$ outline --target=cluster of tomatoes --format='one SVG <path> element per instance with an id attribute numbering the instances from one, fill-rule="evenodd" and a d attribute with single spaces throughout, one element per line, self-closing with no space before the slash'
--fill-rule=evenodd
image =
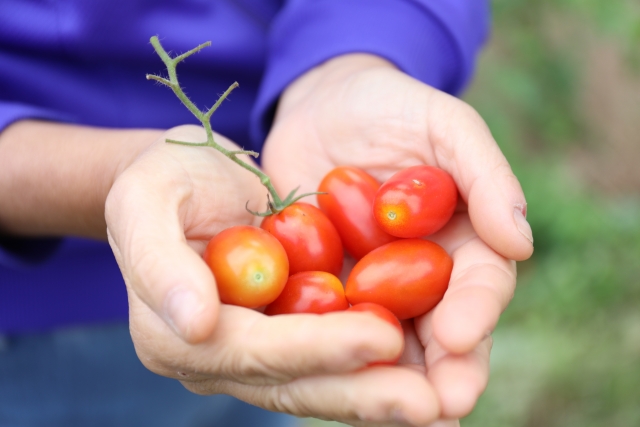
<path id="1" fill-rule="evenodd" d="M 223 231 L 209 242 L 204 257 L 215 277 L 222 302 L 252 308 L 266 306 L 265 314 L 272 315 L 295 313 L 323 313 L 351 309 L 370 311 L 398 326 L 400 320 L 412 318 L 428 312 L 441 300 L 447 288 L 453 264 L 447 252 L 437 244 L 423 238 L 442 228 L 453 215 L 457 201 L 457 190 L 453 180 L 444 170 L 429 166 L 415 166 L 398 172 L 382 185 L 364 171 L 353 167 L 338 167 L 325 176 L 318 189 L 318 208 L 308 203 L 296 202 L 278 213 L 265 217 L 260 227 L 238 226 Z M 345 250 L 357 261 L 344 286 L 338 278 L 342 270 Z"/>
<path id="2" fill-rule="evenodd" d="M 401 329 L 400 320 L 409 319 L 428 312 L 442 299 L 447 288 L 453 265 L 452 260 L 442 247 L 423 238 L 442 228 L 452 216 L 457 202 L 457 189 L 452 178 L 443 170 L 428 166 L 416 166 L 398 172 L 382 185 L 365 172 L 353 167 L 338 167 L 325 176 L 319 187 L 318 208 L 308 203 L 291 203 L 295 190 L 282 202 L 272 186 L 265 184 L 276 204 L 270 204 L 267 214 L 260 227 L 238 226 L 223 230 L 208 243 L 203 257 L 215 276 L 220 298 L 223 303 L 253 308 L 265 307 L 265 314 L 312 313 L 319 314 L 342 310 L 369 311 Z M 177 57 L 170 57 L 156 35 L 149 40 L 167 68 L 170 80 L 150 74 L 147 78 L 167 85 L 207 129 L 207 142 L 201 143 L 166 141 L 186 145 L 212 147 L 258 176 L 262 182 L 271 182 L 264 173 L 236 157 L 237 152 L 227 150 L 214 141 L 210 120 L 212 114 L 238 84 L 234 82 L 209 111 L 201 111 L 189 100 L 179 84 L 175 70 L 179 62 L 210 44 L 205 43 Z M 338 278 L 343 266 L 344 250 L 357 261 L 344 286 Z M 257 153 L 241 151 L 253 155 Z"/>

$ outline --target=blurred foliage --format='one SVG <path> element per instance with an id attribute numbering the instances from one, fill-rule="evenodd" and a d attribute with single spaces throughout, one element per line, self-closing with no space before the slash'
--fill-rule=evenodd
<path id="1" fill-rule="evenodd" d="M 598 191 L 570 166 L 570 156 L 577 149 L 589 151 L 589 144 L 598 144 L 582 104 L 585 74 L 591 65 L 583 54 L 591 39 L 606 40 L 620 49 L 622 62 L 640 81 L 640 2 L 596 0 L 494 0 L 494 29 L 489 48 L 481 58 L 477 78 L 465 99 L 484 117 L 520 180 L 527 196 L 530 222 L 534 231 L 536 253 L 530 260 L 519 264 L 518 288 L 496 331 L 490 385 L 473 413 L 462 422 L 463 427 L 486 426 L 543 426 L 547 427 L 638 426 L 640 421 L 640 193 L 606 194 Z M 638 144 L 637 138 L 626 143 Z"/>

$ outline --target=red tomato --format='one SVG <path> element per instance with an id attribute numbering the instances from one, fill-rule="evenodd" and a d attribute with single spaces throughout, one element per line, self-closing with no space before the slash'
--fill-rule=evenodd
<path id="1" fill-rule="evenodd" d="M 326 175 L 320 184 L 318 191 L 329 193 L 325 195 L 318 195 L 318 205 L 336 227 L 346 251 L 353 257 L 358 260 L 374 249 L 397 239 L 383 231 L 375 221 L 372 211 L 374 197 L 380 185 L 376 180 L 365 172 L 355 167 L 342 166 L 334 169 Z"/>
<path id="2" fill-rule="evenodd" d="M 457 189 L 455 183 L 449 174 L 442 169 L 430 166 L 422 165 L 405 169 L 396 173 L 380 187 L 374 200 L 373 209 L 375 218 L 382 229 L 392 235 L 405 238 L 415 238 L 429 235 L 437 231 L 447 223 L 453 214 L 457 203 Z"/>
<path id="3" fill-rule="evenodd" d="M 275 237 L 260 228 L 249 226 L 237 226 L 226 229 L 210 240 L 203 256 L 215 277 L 220 298 L 223 303 L 231 304 L 251 308 L 267 305 L 276 299 L 282 291 L 288 278 L 288 260 L 284 249 Z"/>
<path id="4" fill-rule="evenodd" d="M 324 271 L 337 276 L 341 273 L 344 256 L 340 236 L 331 222 L 321 210 L 310 204 L 299 202 L 289 206 L 279 213 L 265 217 L 260 227 L 275 236 L 283 246 L 289 259 L 289 275 L 305 271 Z"/>
<path id="5" fill-rule="evenodd" d="M 397 317 L 390 311 L 381 305 L 373 303 L 364 302 L 354 305 L 348 309 L 348 311 L 369 312 L 386 321 L 396 328 L 400 333 L 404 335 L 403 329 L 401 324 Z M 401 357 L 402 353 L 401 351 L 400 354 L 394 359 L 390 361 L 372 363 L 370 366 L 375 365 L 386 365 L 388 364 L 395 365 Z"/>
<path id="6" fill-rule="evenodd" d="M 311 313 L 320 314 L 335 311 L 340 311 L 348 309 L 349 305 L 346 299 L 343 286 L 339 279 L 334 275 L 324 272 L 317 271 L 312 273 L 308 271 L 295 274 L 289 277 L 284 289 L 278 298 L 266 307 L 265 314 L 270 315 L 298 313 Z"/>
<path id="7" fill-rule="evenodd" d="M 369 253 L 356 264 L 347 281 L 345 292 L 348 300 L 353 305 L 365 302 L 377 303 L 388 309 L 400 320 L 416 317 L 429 311 L 441 300 L 447 288 L 453 265 L 452 260 L 443 248 L 432 242 L 419 239 L 406 239 L 392 242 Z"/>

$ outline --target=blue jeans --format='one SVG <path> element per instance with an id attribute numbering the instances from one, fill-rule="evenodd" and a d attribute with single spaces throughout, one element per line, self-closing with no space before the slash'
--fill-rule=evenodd
<path id="1" fill-rule="evenodd" d="M 44 334 L 27 334 L 15 336 L 0 336 L 0 427 L 62 426 L 159 427 L 292 427 L 301 425 L 299 420 L 291 416 L 269 412 L 252 406 L 226 395 L 200 396 L 190 393 L 179 382 L 156 375 L 146 369 L 137 358 L 126 323 L 66 329 Z"/>

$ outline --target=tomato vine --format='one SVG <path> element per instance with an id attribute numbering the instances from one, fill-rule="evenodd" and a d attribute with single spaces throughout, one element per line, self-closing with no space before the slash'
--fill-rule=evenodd
<path id="1" fill-rule="evenodd" d="M 179 83 L 176 71 L 177 65 L 188 57 L 211 45 L 211 41 L 204 43 L 178 56 L 171 57 L 162 46 L 157 36 L 152 36 L 150 41 L 156 52 L 166 66 L 169 79 L 151 73 L 146 75 L 147 80 L 153 80 L 169 87 L 185 106 L 201 123 L 206 131 L 207 141 L 198 143 L 179 141 L 167 139 L 166 142 L 175 144 L 199 147 L 212 147 L 245 169 L 256 175 L 268 191 L 267 209 L 263 212 L 248 211 L 255 215 L 264 217 L 280 212 L 288 206 L 305 197 L 322 193 L 315 192 L 296 195 L 298 188 L 291 191 L 284 199 L 280 198 L 269 177 L 264 172 L 239 158 L 238 155 L 247 155 L 257 158 L 259 153 L 249 150 L 228 150 L 216 142 L 214 136 L 210 121 L 213 114 L 234 89 L 240 85 L 235 81 L 218 99 L 212 107 L 205 111 L 201 111 L 189 98 L 184 92 Z"/>

